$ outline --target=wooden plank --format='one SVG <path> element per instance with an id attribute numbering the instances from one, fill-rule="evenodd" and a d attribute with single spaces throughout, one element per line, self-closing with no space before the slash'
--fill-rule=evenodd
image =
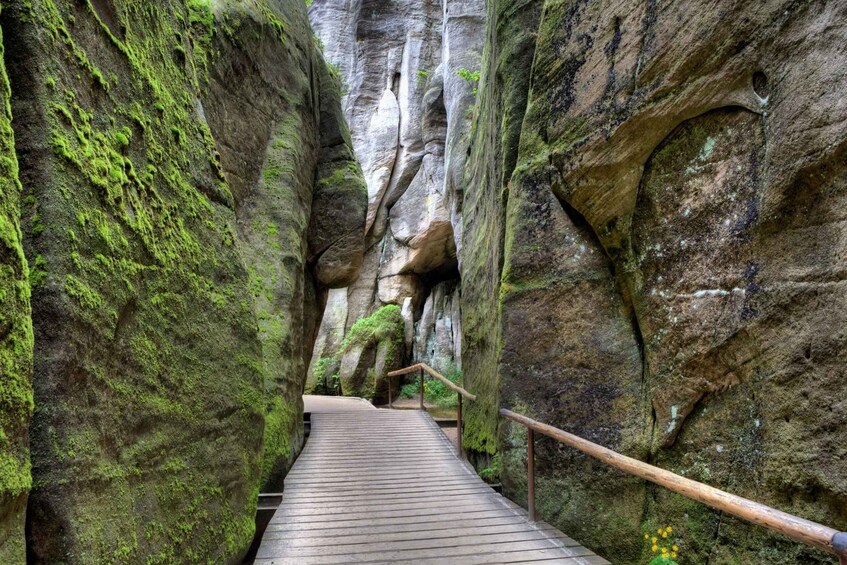
<path id="1" fill-rule="evenodd" d="M 427 504 L 405 505 L 407 506 L 387 509 L 378 505 L 366 509 L 358 508 L 352 508 L 348 510 L 338 509 L 323 510 L 315 508 L 296 509 L 281 506 L 275 514 L 284 519 L 297 519 L 313 521 L 327 521 L 361 519 L 366 520 L 376 518 L 405 518 L 428 515 L 444 514 L 453 511 L 494 510 L 500 508 L 496 502 L 484 500 L 474 501 L 466 504 L 456 505 L 449 501 L 436 500 Z"/>
<path id="2" fill-rule="evenodd" d="M 438 528 L 434 529 L 406 528 L 401 531 L 386 529 L 382 531 L 372 528 L 355 532 L 348 530 L 343 530 L 344 534 L 330 535 L 318 533 L 318 530 L 302 530 L 296 533 L 272 530 L 264 535 L 269 539 L 285 540 L 293 547 L 306 547 L 314 545 L 345 545 L 366 544 L 376 541 L 384 542 L 391 541 L 407 541 L 419 539 L 438 539 L 445 540 L 473 535 L 491 535 L 521 532 L 538 531 L 547 534 L 547 530 L 537 530 L 530 524 L 523 520 L 514 520 L 510 522 L 500 520 L 505 523 L 483 524 L 465 522 L 462 527 Z M 571 546 L 578 545 L 574 542 Z"/>
<path id="3" fill-rule="evenodd" d="M 440 489 L 447 491 L 474 488 L 478 488 L 494 492 L 488 485 L 480 486 L 476 483 L 466 480 L 445 479 L 441 481 L 436 481 L 425 483 L 432 488 L 428 489 L 423 484 L 414 488 L 403 482 L 397 483 L 391 482 L 386 485 L 374 485 L 366 484 L 360 487 L 350 487 L 328 486 L 317 492 L 311 488 L 289 488 L 286 492 L 285 499 L 290 500 L 304 496 L 329 498 L 371 496 L 377 497 L 381 494 L 390 494 L 396 492 L 412 493 L 420 491 L 431 493 Z"/>
<path id="4" fill-rule="evenodd" d="M 342 520 L 331 522 L 307 522 L 283 520 L 276 521 L 272 518 L 267 529 L 277 529 L 289 531 L 312 530 L 332 530 L 362 528 L 371 528 L 378 529 L 388 526 L 409 525 L 418 528 L 422 531 L 437 526 L 448 524 L 461 523 L 465 520 L 477 521 L 492 520 L 501 520 L 514 521 L 521 520 L 521 517 L 499 510 L 488 510 L 484 511 L 462 512 L 451 513 L 450 520 L 446 520 L 442 513 L 424 516 L 418 516 L 411 519 L 401 521 L 391 518 L 375 518 L 369 521 L 355 520 Z"/>
<path id="5" fill-rule="evenodd" d="M 486 561 L 502 563 L 504 554 L 526 551 L 534 551 L 538 555 L 544 555 L 548 557 L 573 557 L 592 554 L 588 550 L 581 548 L 563 548 L 552 546 L 549 540 L 533 540 L 514 542 L 493 542 L 480 545 L 460 545 L 453 547 L 399 550 L 385 552 L 357 553 L 354 560 L 358 563 L 389 562 L 451 557 L 477 557 L 488 556 Z M 349 555 L 287 555 L 283 558 L 275 560 L 275 563 L 286 564 L 322 564 L 349 563 L 351 559 Z M 258 559 L 271 556 L 263 551 L 264 543 L 257 554 Z"/>
<path id="6" fill-rule="evenodd" d="M 385 504 L 393 504 L 397 502 L 420 500 L 428 500 L 432 498 L 432 491 L 407 491 L 399 490 L 376 493 L 372 491 L 358 495 L 323 496 L 306 493 L 299 495 L 293 494 L 287 497 L 286 504 L 291 505 L 307 504 L 314 505 L 337 503 L 341 504 L 379 501 Z M 439 492 L 439 496 L 453 498 L 460 496 L 472 495 L 476 496 L 485 495 L 496 496 L 495 492 L 488 488 L 468 485 L 453 489 L 444 489 Z"/>
<path id="7" fill-rule="evenodd" d="M 591 555 L 573 558 L 563 558 L 529 560 L 511 561 L 506 561 L 506 563 L 510 563 L 514 565 L 551 565 L 560 563 L 570 565 L 612 565 L 608 560 L 596 555 Z M 493 565 L 500 562 L 489 562 Z M 521 558 L 525 557 L 522 554 Z"/>
<path id="8" fill-rule="evenodd" d="M 471 546 L 488 547 L 495 545 L 509 544 L 510 548 L 514 544 L 537 542 L 542 543 L 542 548 L 554 548 L 559 547 L 542 532 L 529 530 L 507 533 L 471 533 L 461 537 L 426 538 L 408 537 L 402 540 L 385 541 L 376 539 L 361 543 L 332 544 L 309 543 L 301 545 L 292 540 L 269 540 L 264 546 L 268 555 L 277 554 L 281 549 L 286 556 L 311 557 L 337 555 L 356 558 L 359 554 L 402 552 L 430 550 L 441 551 Z M 314 538 L 307 541 L 314 542 Z"/>
<path id="9" fill-rule="evenodd" d="M 418 531 L 396 532 L 372 532 L 339 536 L 328 536 L 316 535 L 311 531 L 305 531 L 300 535 L 294 535 L 284 532 L 272 532 L 265 537 L 270 540 L 275 540 L 287 547 L 292 548 L 343 546 L 363 546 L 367 547 L 373 544 L 395 543 L 421 541 L 421 537 Z M 538 537 L 548 535 L 547 531 L 533 528 L 531 524 L 522 521 L 509 524 L 487 526 L 469 525 L 463 528 L 452 528 L 429 531 L 424 539 L 437 540 L 444 546 L 456 545 L 456 541 L 464 542 L 474 536 L 500 536 L 497 541 L 502 541 L 502 536 L 517 534 L 532 534 Z"/>

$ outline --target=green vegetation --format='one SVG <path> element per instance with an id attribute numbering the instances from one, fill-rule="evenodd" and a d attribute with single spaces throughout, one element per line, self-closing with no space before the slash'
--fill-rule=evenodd
<path id="1" fill-rule="evenodd" d="M 326 357 L 318 359 L 315 363 L 313 370 L 314 385 L 311 391 L 312 394 L 337 396 L 341 394 L 338 360 L 334 357 Z"/>
<path id="2" fill-rule="evenodd" d="M 398 337 L 402 337 L 404 329 L 404 323 L 399 306 L 391 304 L 382 307 L 368 317 L 358 320 L 350 329 L 341 345 L 341 352 L 346 353 L 354 344 L 364 347 L 388 340 L 396 343 Z"/>
<path id="3" fill-rule="evenodd" d="M 450 389 L 442 381 L 430 377 L 426 377 L 424 383 L 425 402 L 446 408 L 456 408 L 458 401 L 456 393 Z M 452 365 L 442 373 L 449 381 L 459 386 L 463 386 L 463 375 L 461 369 Z M 412 398 L 418 396 L 420 386 L 418 381 L 402 386 L 400 394 L 402 398 Z"/>
<path id="4" fill-rule="evenodd" d="M 478 93 L 478 85 L 480 78 L 480 71 L 471 71 L 467 69 L 463 68 L 459 68 L 456 72 L 457 75 L 464 80 L 467 81 L 473 85 L 473 93 L 475 97 Z"/>
<path id="5" fill-rule="evenodd" d="M 27 439 L 34 402 L 31 382 L 33 355 L 33 334 L 30 311 L 30 273 L 23 250 L 21 227 L 19 221 L 22 214 L 21 187 L 14 135 L 11 125 L 10 90 L 4 62 L 3 35 L 0 29 L 0 255 L 2 259 L 0 266 L 0 346 L 0 500 L 3 500 L 0 530 L 3 534 L 0 544 L 0 563 L 25 563 L 24 518 L 27 494 L 32 486 L 30 454 Z M 33 237 L 37 237 L 45 230 L 39 220 L 32 225 Z M 34 201 L 28 207 L 35 217 L 38 213 L 32 210 Z M 44 267 L 43 260 L 35 266 L 39 269 Z M 37 282 L 43 282 L 43 278 L 38 274 Z"/>
<path id="6" fill-rule="evenodd" d="M 386 375 L 377 375 L 373 368 L 359 367 L 352 376 L 348 376 L 346 381 L 341 380 L 339 371 L 341 360 L 345 354 L 356 348 L 375 352 L 380 351 L 384 354 L 386 367 L 398 367 L 404 355 L 404 322 L 399 305 L 385 305 L 368 317 L 359 320 L 352 326 L 343 340 L 338 352 L 331 356 L 319 359 L 313 368 L 309 391 L 315 394 L 340 394 L 365 398 L 373 398 Z"/>
<path id="7" fill-rule="evenodd" d="M 502 464 L 501 461 L 501 457 L 499 453 L 496 453 L 491 459 L 490 465 L 478 471 L 480 478 L 489 483 L 496 483 L 500 481 L 501 468 Z"/>
<path id="8" fill-rule="evenodd" d="M 329 76 L 333 86 L 336 89 L 339 96 L 346 96 L 349 92 L 349 87 L 344 79 L 339 65 L 331 62 L 327 62 L 326 65 L 329 72 Z"/>
<path id="9" fill-rule="evenodd" d="M 424 87 L 426 84 L 431 74 L 430 70 L 423 69 L 419 69 L 416 74 L 417 76 L 417 83 L 419 87 Z"/>

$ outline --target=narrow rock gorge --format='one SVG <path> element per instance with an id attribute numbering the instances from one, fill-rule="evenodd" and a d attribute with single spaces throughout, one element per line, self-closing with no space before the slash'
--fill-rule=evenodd
<path id="1" fill-rule="evenodd" d="M 253 539 L 259 492 L 278 492 L 305 442 L 302 393 L 359 397 L 385 405 L 388 372 L 421 361 L 453 376 L 478 399 L 464 404 L 463 442 L 470 462 L 518 505 L 527 503 L 527 431 L 498 417 L 504 407 L 664 469 L 838 529 L 847 531 L 847 284 L 847 97 L 847 2 L 839 0 L 745 2 L 521 0 L 2 0 L 0 15 L 0 563 L 241 563 Z M 534 444 L 539 517 L 613 563 L 648 563 L 654 556 L 644 534 L 671 525 L 682 547 L 680 563 L 832 563 L 831 556 L 629 476 L 545 437 Z"/>
<path id="2" fill-rule="evenodd" d="M 461 367 L 460 267 L 462 234 L 463 168 L 466 159 L 485 31 L 485 3 L 480 0 L 444 1 L 313 0 L 308 14 L 329 62 L 343 81 L 343 108 L 350 126 L 354 150 L 363 168 L 368 192 L 366 247 L 361 277 L 350 287 L 331 291 L 314 351 L 306 390 L 386 400 L 387 388 L 383 375 L 413 358 L 445 371 Z M 392 317 L 395 322 L 366 344 L 353 329 L 358 321 L 374 326 Z"/>

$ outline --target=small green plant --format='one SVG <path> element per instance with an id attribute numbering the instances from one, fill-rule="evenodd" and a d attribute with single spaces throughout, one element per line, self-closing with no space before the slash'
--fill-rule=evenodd
<path id="1" fill-rule="evenodd" d="M 315 384 L 312 393 L 322 395 L 336 395 L 340 394 L 340 384 L 339 369 L 337 360 L 333 358 L 325 358 L 321 357 L 316 363 L 314 367 L 313 372 L 315 379 Z"/>
<path id="2" fill-rule="evenodd" d="M 480 79 L 480 71 L 471 71 L 465 68 L 459 68 L 456 72 L 459 77 L 473 84 L 473 93 L 475 97 L 478 92 L 477 86 Z"/>
<path id="3" fill-rule="evenodd" d="M 425 86 L 431 74 L 431 71 L 424 69 L 419 69 L 416 74 L 417 74 L 417 82 L 418 86 L 423 87 Z"/>
<path id="4" fill-rule="evenodd" d="M 331 79 L 335 82 L 341 96 L 346 96 L 349 92 L 349 88 L 343 76 L 339 65 L 331 62 L 326 62 Z"/>
<path id="5" fill-rule="evenodd" d="M 490 466 L 481 469 L 478 473 L 479 477 L 489 483 L 493 483 L 499 480 L 501 469 L 501 461 L 500 454 L 498 453 L 493 456 Z"/>
<path id="6" fill-rule="evenodd" d="M 676 542 L 670 537 L 673 531 L 673 527 L 669 526 L 665 528 L 660 528 L 656 530 L 656 534 L 644 533 L 644 540 L 649 544 L 650 552 L 656 555 L 650 560 L 648 565 L 679 565 L 676 560 L 678 555 L 679 549 L 678 542 Z"/>

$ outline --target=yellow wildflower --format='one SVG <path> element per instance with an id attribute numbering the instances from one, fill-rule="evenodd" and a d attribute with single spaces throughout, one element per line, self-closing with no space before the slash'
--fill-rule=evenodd
<path id="1" fill-rule="evenodd" d="M 667 532 L 670 533 L 673 531 L 672 527 L 668 526 L 666 529 Z"/>
<path id="2" fill-rule="evenodd" d="M 655 552 L 658 550 L 658 547 L 655 545 L 653 545 L 651 549 L 654 553 Z"/>
<path id="3" fill-rule="evenodd" d="M 659 540 L 655 537 L 652 537 L 651 540 L 651 541 L 654 545 Z"/>
<path id="4" fill-rule="evenodd" d="M 674 551 L 671 555 L 672 558 L 676 558 L 677 557 L 677 553 L 675 552 Z"/>
<path id="5" fill-rule="evenodd" d="M 677 549 L 679 549 L 677 545 L 673 545 L 672 548 L 672 550 L 675 552 L 679 550 Z"/>
<path id="6" fill-rule="evenodd" d="M 644 533 L 646 534 L 644 534 L 644 539 L 649 539 L 649 534 Z"/>
<path id="7" fill-rule="evenodd" d="M 662 538 L 667 538 L 668 536 L 667 532 L 663 532 L 662 534 Z"/>
<path id="8" fill-rule="evenodd" d="M 660 527 L 657 531 L 658 534 L 661 534 L 663 530 Z"/>

